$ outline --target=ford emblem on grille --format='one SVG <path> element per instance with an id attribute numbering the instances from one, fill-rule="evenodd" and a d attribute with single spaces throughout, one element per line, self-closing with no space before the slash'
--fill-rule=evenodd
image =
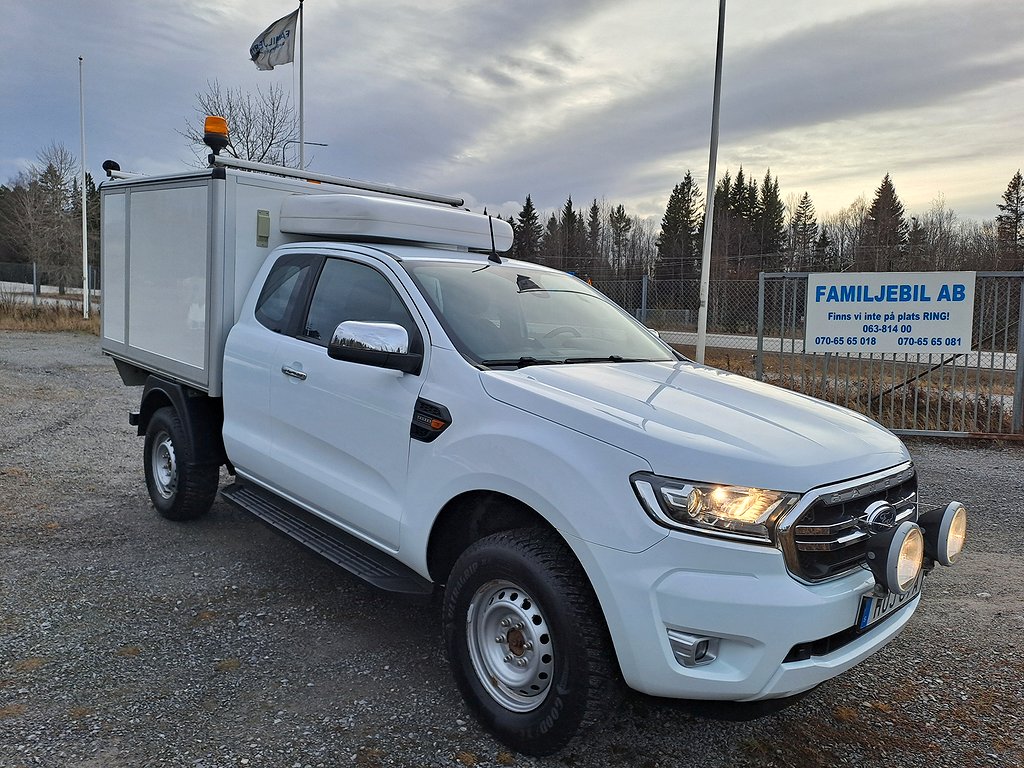
<path id="1" fill-rule="evenodd" d="M 871 504 L 865 509 L 862 526 L 872 533 L 877 533 L 889 529 L 895 524 L 897 515 L 896 509 L 892 505 L 885 501 L 876 501 Z"/>

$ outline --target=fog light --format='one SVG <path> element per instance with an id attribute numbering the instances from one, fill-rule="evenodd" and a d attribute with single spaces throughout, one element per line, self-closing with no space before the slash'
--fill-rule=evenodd
<path id="1" fill-rule="evenodd" d="M 938 507 L 920 516 L 919 523 L 924 528 L 925 555 L 945 566 L 949 566 L 956 562 L 965 545 L 967 526 L 967 511 L 960 502 L 952 502 L 945 507 Z"/>
<path id="2" fill-rule="evenodd" d="M 671 629 L 667 630 L 670 645 L 677 662 L 686 667 L 694 667 L 709 664 L 717 658 L 719 638 L 699 636 Z"/>
<path id="3" fill-rule="evenodd" d="M 867 542 L 867 554 L 868 562 L 877 582 L 891 592 L 898 594 L 905 594 L 911 590 L 923 567 L 925 544 L 921 528 L 913 522 L 905 521 L 897 526 L 872 536 Z"/>

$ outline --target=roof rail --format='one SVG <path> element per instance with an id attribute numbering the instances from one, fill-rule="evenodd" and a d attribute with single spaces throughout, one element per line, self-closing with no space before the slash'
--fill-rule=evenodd
<path id="1" fill-rule="evenodd" d="M 382 184 L 339 177 L 276 165 L 261 163 L 233 158 L 218 154 L 210 156 L 211 165 L 215 165 L 272 174 L 325 183 L 361 190 L 460 207 L 464 206 L 464 198 L 429 193 Z"/>

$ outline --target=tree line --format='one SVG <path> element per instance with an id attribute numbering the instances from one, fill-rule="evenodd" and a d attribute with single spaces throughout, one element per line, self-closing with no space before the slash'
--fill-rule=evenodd
<path id="1" fill-rule="evenodd" d="M 842 210 L 819 218 L 809 191 L 783 201 L 778 178 L 767 171 L 760 181 L 740 168 L 734 175 L 728 170 L 715 185 L 710 278 L 714 280 L 756 279 L 758 272 L 925 271 L 940 270 L 1016 271 L 1024 269 L 1024 181 L 1019 170 L 1013 175 L 995 208 L 999 211 L 994 220 L 983 222 L 962 219 L 938 197 L 924 213 L 908 216 L 889 173 L 884 175 L 870 203 L 862 196 Z M 700 278 L 704 229 L 704 196 L 689 170 L 671 192 L 659 226 L 627 213 L 623 206 L 595 200 L 584 209 L 576 208 L 570 195 L 560 210 L 541 215 L 528 194 L 520 212 L 509 219 L 516 233 L 513 256 L 572 272 L 594 281 L 631 280 L 646 275 L 658 280 L 683 282 Z"/>
<path id="2" fill-rule="evenodd" d="M 0 187 L 0 263 L 38 264 L 46 271 L 39 279 L 48 284 L 56 284 L 62 293 L 68 286 L 82 286 L 82 198 L 80 182 L 80 167 L 74 154 L 62 144 L 52 143 L 39 153 L 37 161 Z M 99 190 L 88 173 L 85 180 L 88 216 L 88 244 L 90 265 L 96 267 L 99 263 L 100 212 Z"/>
<path id="3" fill-rule="evenodd" d="M 1019 170 L 1011 177 L 992 221 L 963 220 L 939 198 L 924 213 L 908 216 L 889 174 L 884 175 L 870 203 L 862 196 L 842 210 L 818 218 L 809 192 L 783 200 L 779 180 L 768 171 L 759 180 L 741 168 L 734 174 L 729 170 L 716 182 L 710 278 L 715 280 L 756 279 L 758 272 L 986 270 L 1024 270 L 1024 181 Z M 646 275 L 665 285 L 697 280 L 700 275 L 704 220 L 704 196 L 689 170 L 671 192 L 660 223 L 628 213 L 624 205 L 595 200 L 579 208 L 569 195 L 561 209 L 541 214 L 528 193 L 519 213 L 508 218 L 515 232 L 512 256 L 551 266 L 596 282 L 637 280 Z M 48 278 L 62 287 L 80 283 L 81 255 L 81 196 L 77 159 L 63 144 L 51 143 L 27 169 L 0 187 L 0 262 L 44 264 L 50 271 Z M 99 264 L 99 193 L 90 175 L 86 175 L 90 264 Z"/>

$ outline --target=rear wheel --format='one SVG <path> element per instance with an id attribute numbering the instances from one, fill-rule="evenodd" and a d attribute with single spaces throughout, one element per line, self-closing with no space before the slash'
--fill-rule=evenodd
<path id="1" fill-rule="evenodd" d="M 444 628 L 447 650 L 458 688 L 481 723 L 501 741 L 522 753 L 545 756 L 561 749 L 580 731 L 607 716 L 616 704 L 620 688 L 607 628 L 585 574 L 564 542 L 554 534 L 540 529 L 520 529 L 491 535 L 471 545 L 455 564 L 445 592 Z"/>
<path id="2" fill-rule="evenodd" d="M 194 463 L 191 447 L 177 412 L 172 406 L 159 408 L 152 416 L 147 427 L 144 446 L 144 463 L 147 486 L 153 505 L 162 516 L 177 521 L 194 519 L 203 515 L 210 509 L 215 498 L 219 481 L 219 465 Z"/>

